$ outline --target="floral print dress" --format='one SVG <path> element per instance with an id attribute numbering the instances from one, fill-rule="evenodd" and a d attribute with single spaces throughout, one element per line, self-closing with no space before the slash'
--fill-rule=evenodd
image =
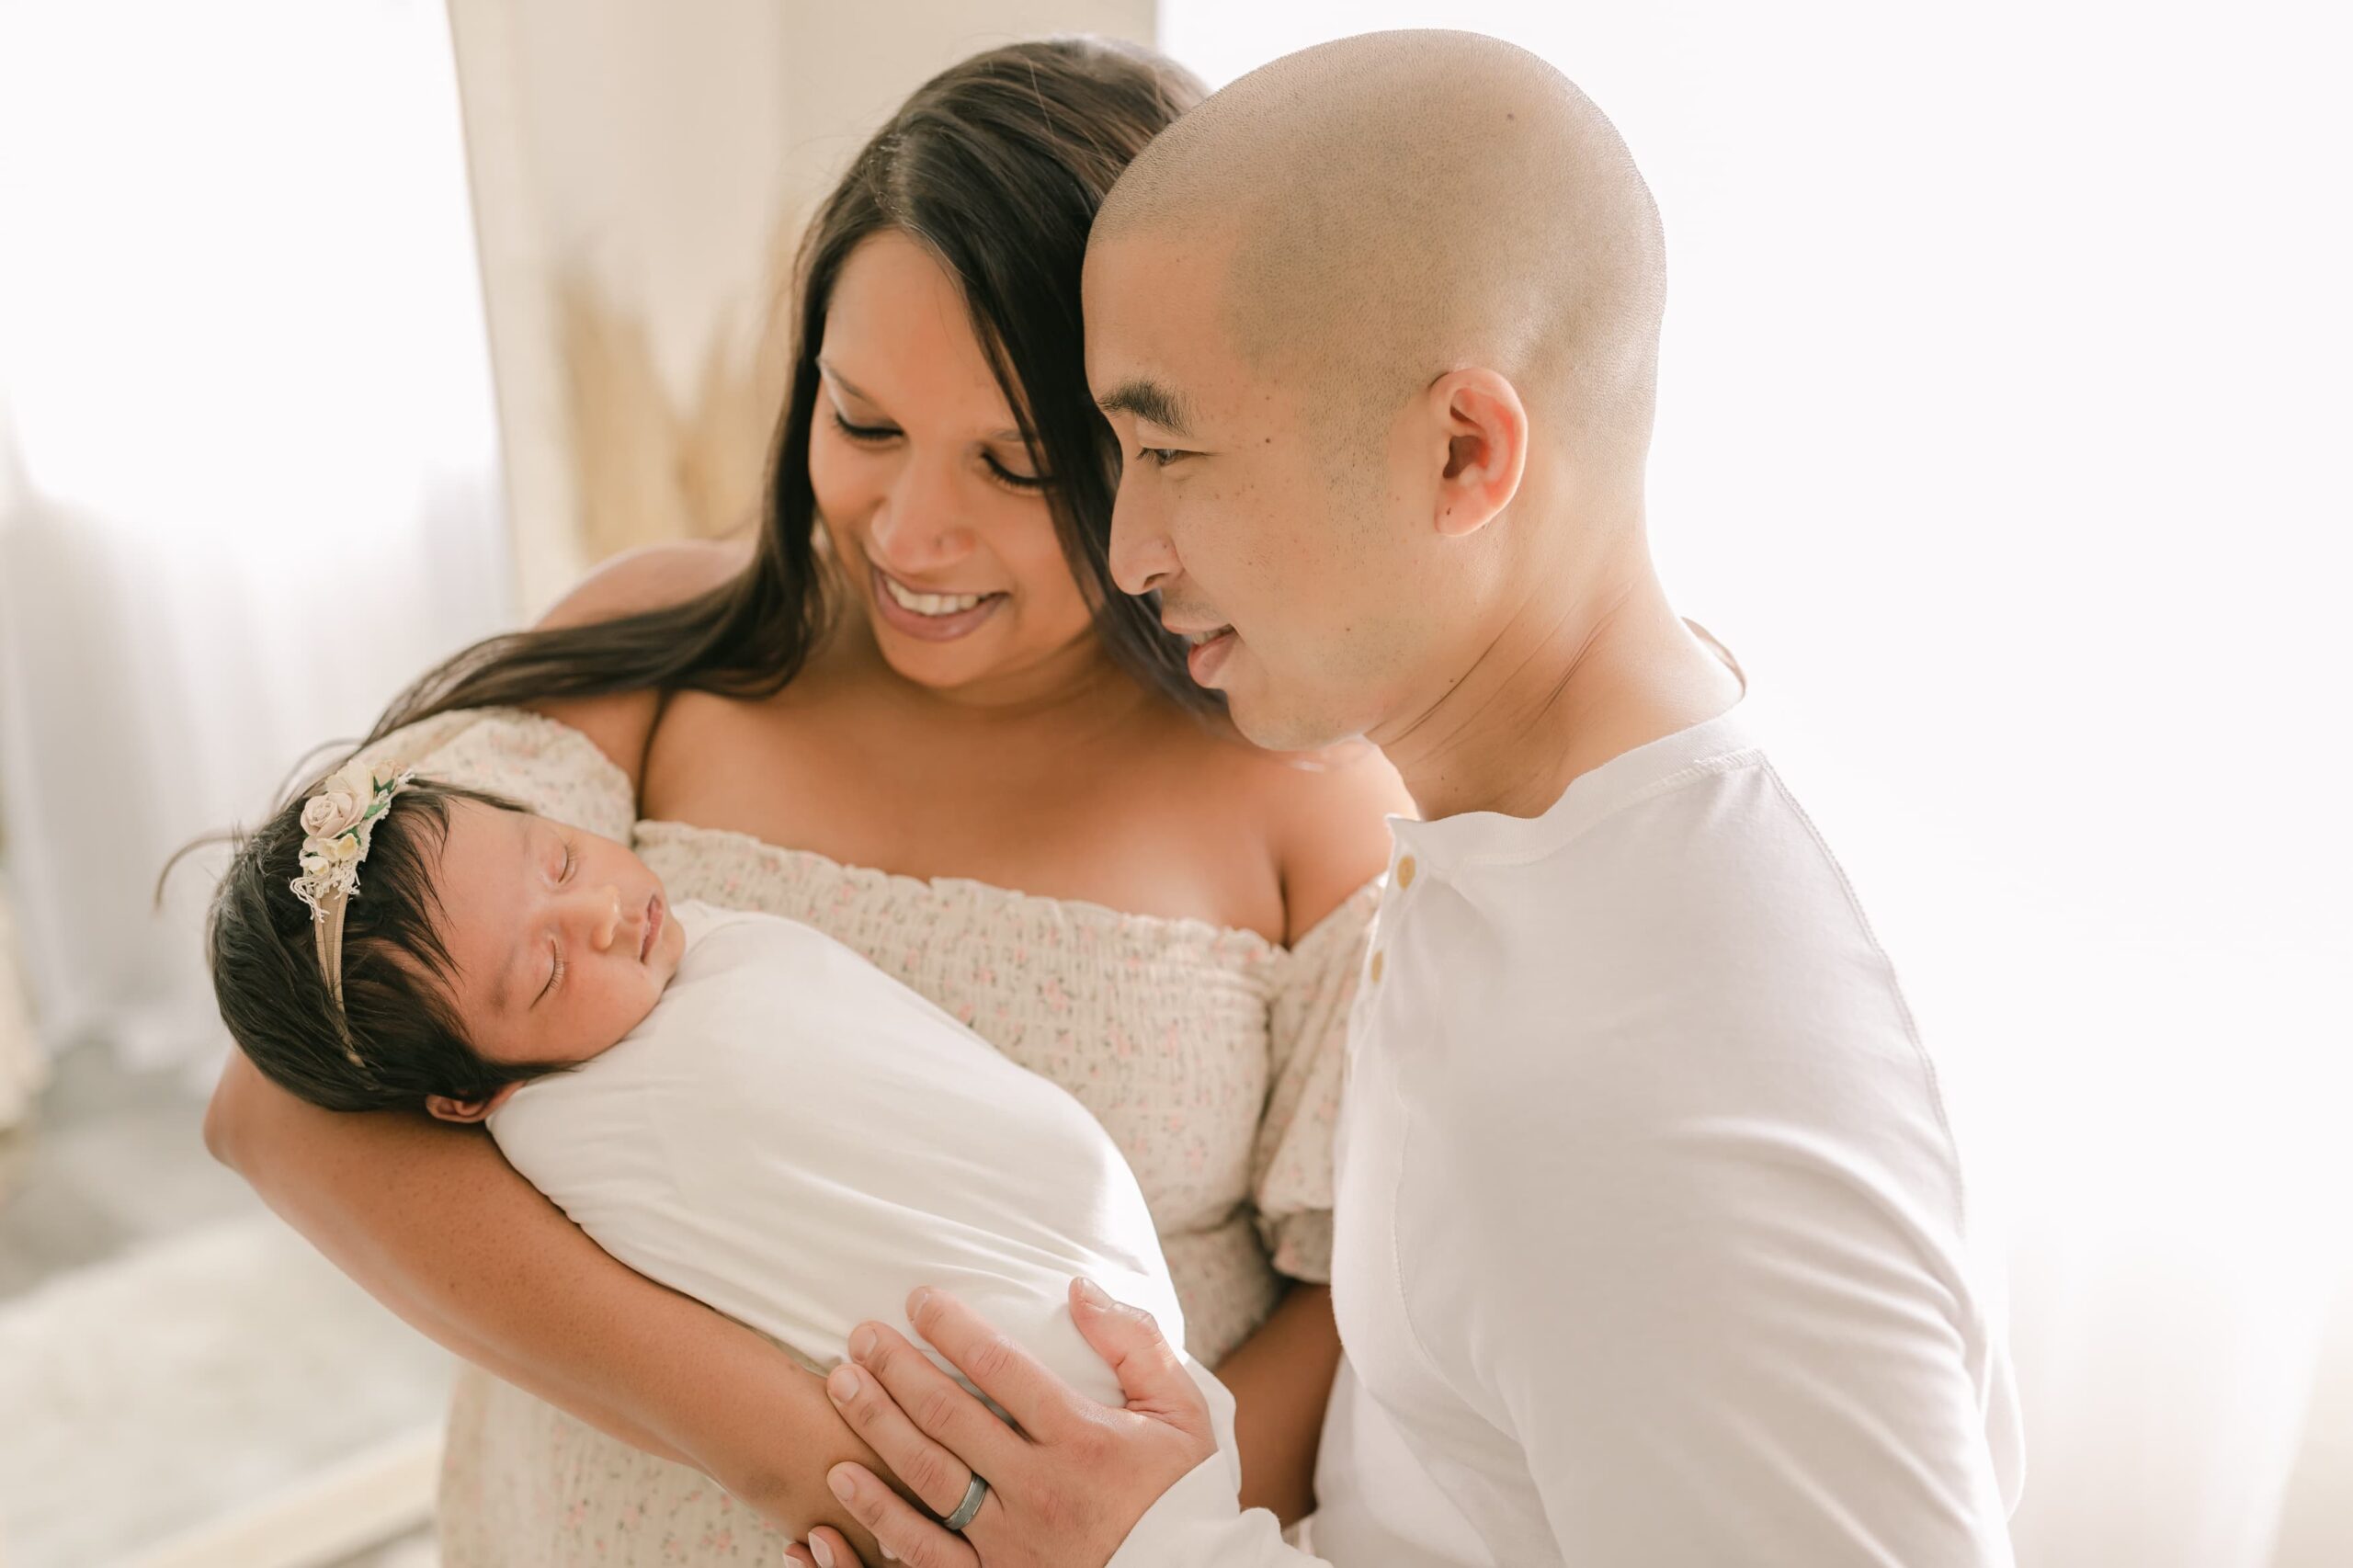
<path id="1" fill-rule="evenodd" d="M 1333 1152 L 1347 1015 L 1363 958 L 1375 890 L 1365 887 L 1291 948 L 1196 920 L 1144 916 L 959 880 L 920 880 L 849 866 L 736 834 L 663 822 L 634 822 L 628 781 L 580 733 L 535 714 L 490 710 L 446 715 L 390 738 L 373 754 L 427 775 L 502 793 L 543 813 L 633 844 L 675 897 L 764 911 L 816 926 L 944 1007 L 1011 1059 L 1066 1088 L 1097 1117 L 1131 1165 L 1152 1209 L 1186 1317 L 1189 1350 L 1213 1368 L 1266 1318 L 1290 1279 L 1328 1279 Z M 471 1367 L 462 1370 L 450 1417 L 442 1477 L 439 1530 L 446 1568 L 549 1568 L 781 1561 L 785 1539 L 701 1473 L 643 1453 Z"/>

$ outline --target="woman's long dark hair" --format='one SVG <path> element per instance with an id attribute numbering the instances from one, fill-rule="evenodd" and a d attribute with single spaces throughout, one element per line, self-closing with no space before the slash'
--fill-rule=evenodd
<path id="1" fill-rule="evenodd" d="M 392 703 L 368 739 L 446 710 L 651 688 L 697 688 L 745 699 L 771 695 L 798 675 L 826 626 L 827 613 L 808 465 L 811 426 L 821 382 L 815 362 L 833 288 L 847 259 L 861 241 L 884 231 L 904 232 L 926 246 L 961 285 L 974 329 L 1040 472 L 1051 476 L 1047 494 L 1062 545 L 1109 654 L 1144 687 L 1196 711 L 1220 705 L 1188 678 L 1182 642 L 1161 629 L 1154 605 L 1118 592 L 1108 569 L 1108 533 L 1120 460 L 1115 438 L 1096 409 L 1084 375 L 1079 283 L 1087 234 L 1097 208 L 1122 169 L 1160 130 L 1205 95 L 1201 84 L 1180 66 L 1140 47 L 1088 37 L 1020 42 L 975 55 L 926 82 L 864 147 L 804 235 L 795 272 L 797 308 L 790 390 L 775 444 L 766 517 L 753 561 L 732 583 L 675 606 L 594 624 L 503 635 L 474 645 L 427 675 Z"/>

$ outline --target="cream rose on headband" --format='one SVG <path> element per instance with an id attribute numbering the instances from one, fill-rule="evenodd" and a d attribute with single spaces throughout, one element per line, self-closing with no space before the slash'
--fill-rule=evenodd
<path id="1" fill-rule="evenodd" d="M 379 778 L 370 769 L 348 764 L 324 782 L 304 806 L 299 820 L 305 835 L 299 858 L 301 873 L 289 885 L 320 921 L 330 914 L 330 898 L 338 903 L 358 892 L 358 865 L 367 854 L 373 827 L 395 794 L 414 778 L 408 771 L 389 778 Z"/>
<path id="2" fill-rule="evenodd" d="M 306 801 L 301 819 L 301 826 L 307 838 L 327 838 L 340 834 L 358 824 L 368 804 L 369 795 L 357 795 L 339 786 L 339 779 L 331 781 L 328 790 Z"/>

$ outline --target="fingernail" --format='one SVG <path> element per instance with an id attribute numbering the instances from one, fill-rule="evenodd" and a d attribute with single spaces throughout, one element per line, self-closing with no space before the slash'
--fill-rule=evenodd
<path id="1" fill-rule="evenodd" d="M 1098 1311 L 1109 1309 L 1113 1304 L 1111 1299 L 1091 1279 L 1081 1278 L 1077 1282 L 1079 1296 L 1091 1307 Z"/>
<path id="2" fill-rule="evenodd" d="M 907 1309 L 911 1320 L 922 1312 L 933 1294 L 932 1290 L 926 1287 L 919 1287 L 912 1293 L 908 1301 Z"/>
<path id="3" fill-rule="evenodd" d="M 862 1359 L 870 1354 L 876 1343 L 876 1335 L 870 1327 L 862 1326 L 854 1332 L 847 1344 L 852 1357 Z"/>
<path id="4" fill-rule="evenodd" d="M 846 1365 L 835 1369 L 828 1377 L 826 1385 L 831 1395 L 837 1403 L 847 1403 L 857 1397 L 860 1389 L 860 1380 L 855 1369 Z"/>
<path id="5" fill-rule="evenodd" d="M 834 1568 L 834 1560 L 830 1547 L 821 1540 L 813 1538 L 808 1543 L 809 1549 L 819 1568 Z"/>
<path id="6" fill-rule="evenodd" d="M 847 1467 L 836 1467 L 828 1476 L 829 1488 L 838 1499 L 846 1503 L 851 1500 L 854 1491 L 854 1483 Z"/>

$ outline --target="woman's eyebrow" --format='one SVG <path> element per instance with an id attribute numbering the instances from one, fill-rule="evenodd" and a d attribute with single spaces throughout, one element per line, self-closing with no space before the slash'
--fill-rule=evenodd
<path id="1" fill-rule="evenodd" d="M 815 362 L 824 376 L 838 384 L 842 389 L 859 400 L 870 403 L 877 401 L 842 373 L 829 361 L 820 356 Z"/>
<path id="2" fill-rule="evenodd" d="M 852 396 L 862 402 L 880 407 L 880 402 L 845 376 L 827 360 L 820 357 L 815 362 L 824 373 Z M 1027 438 L 1021 430 L 1015 426 L 1009 426 L 983 437 L 988 442 L 1026 444 Z"/>

